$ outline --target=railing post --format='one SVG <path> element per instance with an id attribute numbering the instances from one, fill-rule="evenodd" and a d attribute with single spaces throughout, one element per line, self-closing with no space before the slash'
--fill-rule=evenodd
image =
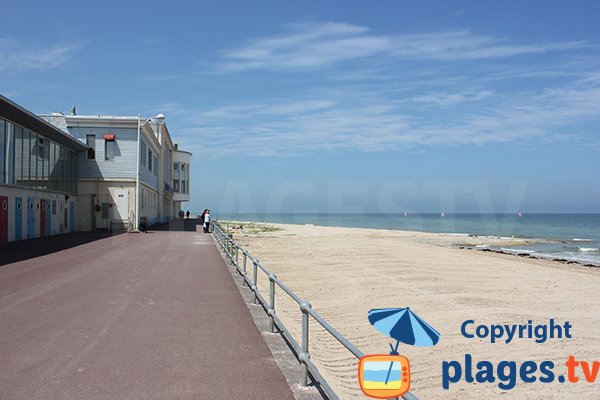
<path id="1" fill-rule="evenodd" d="M 302 335 L 301 342 L 302 352 L 299 357 L 301 364 L 301 380 L 300 385 L 304 387 L 308 387 L 308 367 L 306 361 L 310 359 L 309 348 L 309 315 L 307 310 L 311 307 L 311 303 L 305 301 L 300 304 L 300 309 L 302 312 Z"/>
<path id="2" fill-rule="evenodd" d="M 248 256 L 246 251 L 243 251 L 243 279 L 244 277 L 243 284 L 246 285 L 247 285 L 247 267 L 246 269 L 247 262 L 247 258 Z"/>
<path id="3" fill-rule="evenodd" d="M 253 278 L 252 285 L 253 283 L 252 289 L 254 293 L 254 303 L 258 305 L 258 297 L 257 293 L 258 289 L 257 284 L 257 264 L 260 260 L 254 260 L 253 263 Z"/>
<path id="4" fill-rule="evenodd" d="M 238 256 L 239 248 L 236 244 L 235 260 L 236 258 L 235 262 L 236 268 L 238 271 L 239 273 L 239 261 Z"/>
<path id="5" fill-rule="evenodd" d="M 271 333 L 275 333 L 275 325 L 274 321 L 275 309 L 275 283 L 276 275 L 272 273 L 269 274 L 270 288 L 270 299 L 269 308 L 267 312 L 269 316 L 270 322 L 270 329 Z"/>

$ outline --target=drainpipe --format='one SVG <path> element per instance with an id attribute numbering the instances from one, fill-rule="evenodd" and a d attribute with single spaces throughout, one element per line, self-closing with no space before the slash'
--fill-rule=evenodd
<path id="1" fill-rule="evenodd" d="M 140 114 L 138 114 L 137 142 L 136 171 L 136 182 L 135 205 L 135 219 L 134 230 L 138 231 L 139 229 L 138 220 L 139 222 L 139 175 L 140 153 L 140 139 L 141 123 Z"/>

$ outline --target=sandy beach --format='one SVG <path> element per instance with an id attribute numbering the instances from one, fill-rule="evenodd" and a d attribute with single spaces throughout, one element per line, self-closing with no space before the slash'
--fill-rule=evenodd
<path id="1" fill-rule="evenodd" d="M 444 391 L 442 387 L 442 362 L 459 361 L 464 369 L 465 354 L 472 354 L 474 364 L 480 361 L 489 361 L 496 367 L 502 360 L 515 361 L 519 367 L 524 361 L 553 361 L 556 376 L 568 374 L 565 363 L 570 355 L 591 362 L 600 359 L 600 347 L 597 342 L 600 329 L 600 269 L 576 265 L 463 249 L 458 246 L 519 244 L 519 239 L 509 239 L 369 229 L 322 227 L 308 225 L 252 224 L 244 229 L 232 230 L 234 238 L 301 297 L 311 302 L 314 309 L 366 354 L 388 352 L 390 341 L 369 324 L 366 313 L 373 308 L 409 307 L 442 333 L 438 346 L 427 348 L 400 345 L 399 352 L 410 359 L 412 376 L 411 391 L 422 399 L 557 399 L 561 398 L 598 399 L 600 375 L 596 384 L 587 383 L 579 369 L 579 383 L 523 383 L 518 376 L 514 389 L 501 389 L 496 383 L 466 383 L 464 377 Z M 311 357 L 342 399 L 364 398 L 356 380 L 357 359 L 312 322 L 311 327 Z M 527 338 L 516 338 L 509 343 L 490 343 L 489 339 L 467 338 L 461 334 L 461 326 L 465 320 L 474 320 L 471 331 L 478 325 L 505 324 L 548 324 L 551 317 L 559 324 L 570 321 L 572 338 L 550 339 L 541 344 Z M 281 295 L 277 297 L 277 312 L 295 334 L 300 337 L 300 313 L 296 304 Z M 259 287 L 268 295 L 268 281 L 260 274 Z"/>

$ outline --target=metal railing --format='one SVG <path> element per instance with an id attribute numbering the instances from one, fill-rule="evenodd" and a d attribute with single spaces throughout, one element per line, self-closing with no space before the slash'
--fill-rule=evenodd
<path id="1" fill-rule="evenodd" d="M 337 395 L 326 380 L 321 374 L 310 358 L 309 343 L 310 336 L 309 329 L 309 315 L 313 319 L 359 360 L 365 354 L 355 346 L 317 313 L 312 308 L 310 303 L 300 298 L 292 291 L 273 273 L 268 270 L 255 258 L 250 255 L 247 250 L 236 243 L 229 234 L 224 232 L 217 222 L 214 226 L 214 235 L 227 257 L 235 267 L 238 274 L 242 276 L 244 284 L 254 293 L 254 303 L 261 305 L 268 315 L 271 333 L 276 333 L 278 329 L 284 336 L 296 354 L 300 364 L 301 372 L 300 386 L 307 387 L 309 383 L 309 372 L 312 376 L 313 380 L 331 400 L 340 400 Z M 275 308 L 276 286 L 297 303 L 302 314 L 301 343 L 296 340 L 278 316 Z M 268 302 L 260 292 L 258 286 L 258 270 L 262 271 L 269 279 L 269 299 Z M 408 392 L 401 397 L 406 400 L 419 400 L 412 393 Z M 247 266 L 249 260 L 252 265 L 251 275 L 249 278 Z M 242 260 L 240 264 L 240 252 Z"/>

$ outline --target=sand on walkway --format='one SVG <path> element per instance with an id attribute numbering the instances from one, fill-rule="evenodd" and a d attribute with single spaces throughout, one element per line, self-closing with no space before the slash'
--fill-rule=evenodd
<path id="1" fill-rule="evenodd" d="M 275 224 L 263 228 L 232 231 L 235 239 L 302 298 L 311 302 L 314 309 L 366 354 L 388 352 L 390 341 L 369 324 L 367 314 L 370 309 L 409 306 L 442 334 L 440 342 L 436 347 L 426 348 L 400 345 L 399 352 L 410 359 L 412 376 L 411 391 L 422 399 L 557 399 L 562 398 L 597 399 L 600 392 L 600 373 L 595 384 L 584 382 L 582 370 L 577 371 L 580 383 L 523 383 L 518 376 L 516 386 L 509 390 L 499 388 L 498 379 L 493 383 L 466 383 L 464 378 L 445 391 L 442 387 L 442 362 L 457 360 L 465 368 L 464 354 L 472 354 L 474 364 L 489 360 L 496 368 L 502 360 L 516 361 L 518 366 L 529 359 L 538 363 L 547 360 L 553 361 L 555 376 L 566 375 L 567 369 L 564 364 L 570 355 L 589 361 L 600 360 L 600 346 L 597 342 L 600 330 L 600 269 L 456 248 L 455 244 L 505 244 L 507 239 L 434 234 L 402 231 Z M 311 357 L 342 399 L 364 398 L 357 384 L 357 359 L 312 321 L 311 326 Z M 559 324 L 570 321 L 572 339 L 550 339 L 541 345 L 533 339 L 515 339 L 510 343 L 490 343 L 488 339 L 467 339 L 460 332 L 463 321 L 473 319 L 476 325 L 485 324 L 547 324 L 551 317 Z M 301 314 L 297 305 L 278 291 L 276 311 L 299 339 Z M 259 273 L 259 286 L 268 297 L 268 279 Z"/>

